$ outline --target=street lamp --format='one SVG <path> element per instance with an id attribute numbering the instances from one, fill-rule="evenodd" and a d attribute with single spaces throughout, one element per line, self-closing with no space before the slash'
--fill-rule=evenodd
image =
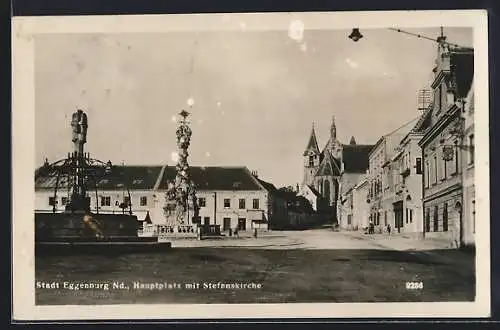
<path id="1" fill-rule="evenodd" d="M 359 41 L 362 37 L 363 39 L 363 35 L 360 33 L 359 28 L 353 28 L 353 29 L 350 35 L 349 34 L 349 38 L 355 42 Z"/>

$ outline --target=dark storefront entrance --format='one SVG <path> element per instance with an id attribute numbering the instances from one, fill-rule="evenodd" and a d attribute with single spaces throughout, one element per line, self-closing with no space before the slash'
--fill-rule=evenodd
<path id="1" fill-rule="evenodd" d="M 397 229 L 398 233 L 400 233 L 401 229 L 402 226 L 403 228 L 403 201 L 400 201 L 393 204 L 394 210 L 394 218 L 395 222 L 394 224 Z"/>

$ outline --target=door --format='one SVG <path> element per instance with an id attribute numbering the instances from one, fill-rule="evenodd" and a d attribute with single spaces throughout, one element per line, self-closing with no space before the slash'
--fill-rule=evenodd
<path id="1" fill-rule="evenodd" d="M 224 231 L 228 231 L 231 227 L 231 218 L 223 218 L 223 229 Z"/>
<path id="2" fill-rule="evenodd" d="M 401 228 L 403 225 L 403 202 L 401 201 L 394 204 L 394 211 L 395 227 L 397 228 L 398 234 L 399 232 L 400 234 Z"/>
<path id="3" fill-rule="evenodd" d="M 238 230 L 241 231 L 245 231 L 246 229 L 246 219 L 244 218 L 239 218 L 238 221 Z"/>

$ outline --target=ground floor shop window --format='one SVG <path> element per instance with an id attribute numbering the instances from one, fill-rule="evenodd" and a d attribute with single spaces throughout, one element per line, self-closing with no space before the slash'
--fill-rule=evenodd
<path id="1" fill-rule="evenodd" d="M 448 204 L 446 203 L 444 203 L 443 210 L 443 231 L 448 231 Z"/>
<path id="2" fill-rule="evenodd" d="M 430 232 L 430 210 L 431 209 L 427 208 L 425 214 L 425 230 L 426 232 Z"/>
<path id="3" fill-rule="evenodd" d="M 239 218 L 238 221 L 238 230 L 241 231 L 245 231 L 246 229 L 246 219 L 244 218 Z"/>
<path id="4" fill-rule="evenodd" d="M 434 213 L 433 224 L 433 228 L 434 232 L 437 232 L 439 227 L 438 224 L 438 217 L 439 215 L 438 211 L 438 207 L 436 204 L 434 207 Z"/>

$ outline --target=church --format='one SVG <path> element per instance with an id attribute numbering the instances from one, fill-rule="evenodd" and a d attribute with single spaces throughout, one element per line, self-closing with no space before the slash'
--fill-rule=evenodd
<path id="1" fill-rule="evenodd" d="M 334 116 L 330 128 L 330 136 L 326 144 L 322 150 L 319 149 L 314 124 L 311 133 L 307 146 L 303 154 L 304 162 L 303 166 L 304 170 L 303 180 L 299 190 L 299 195 L 303 196 L 309 200 L 314 209 L 318 212 L 331 214 L 331 218 L 335 224 L 338 218 L 337 211 L 337 203 L 342 192 L 348 190 L 354 186 L 362 175 L 365 174 L 369 166 L 369 153 L 374 145 L 357 145 L 354 135 L 348 144 L 343 144 L 337 138 L 337 131 Z"/>

